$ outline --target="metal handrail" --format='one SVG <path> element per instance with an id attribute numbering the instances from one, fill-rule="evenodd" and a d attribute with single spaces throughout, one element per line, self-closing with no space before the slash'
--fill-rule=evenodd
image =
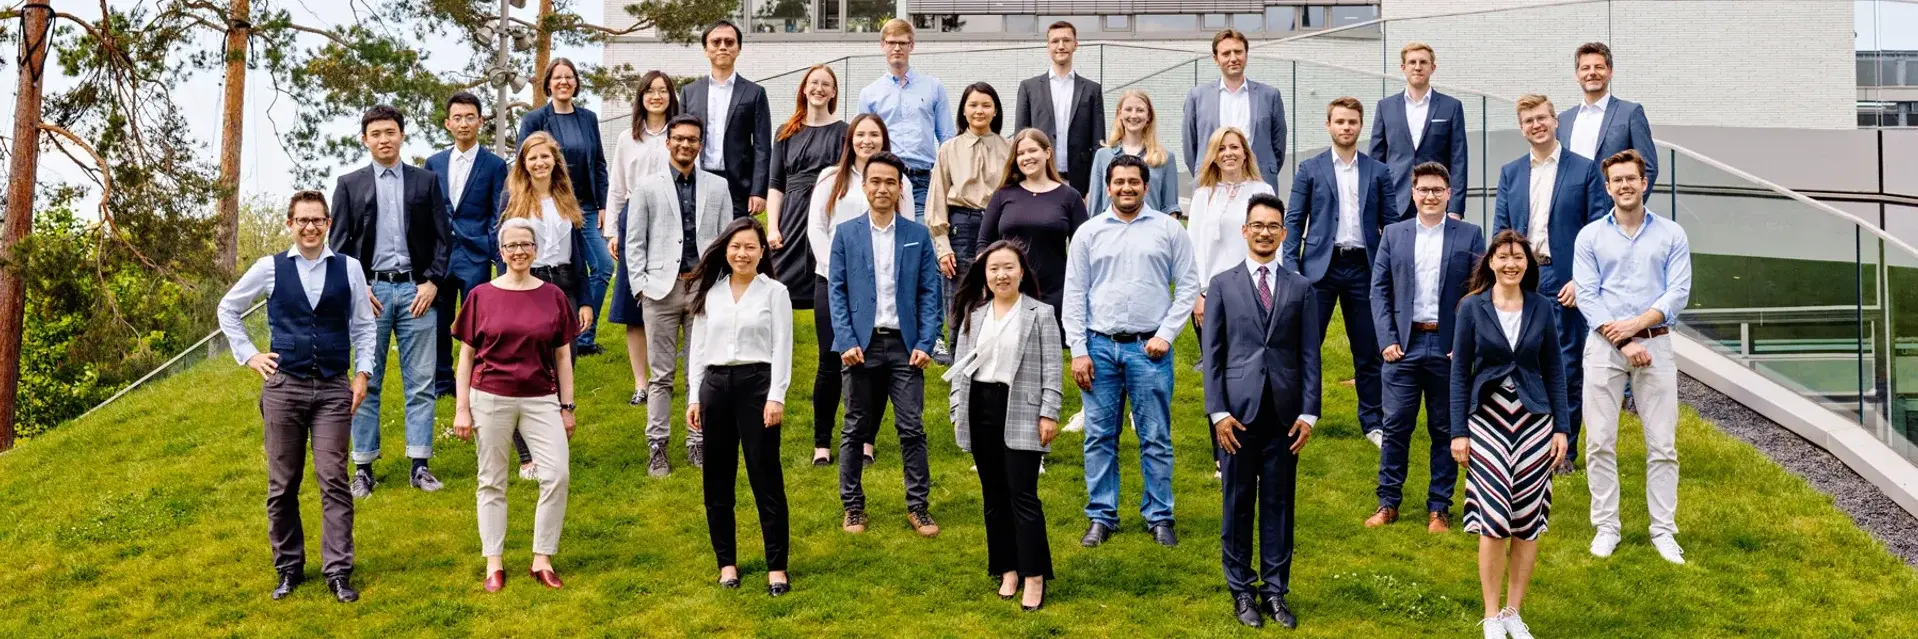
<path id="1" fill-rule="evenodd" d="M 74 419 L 82 419 L 105 407 L 143 385 L 191 354 L 198 352 L 212 340 L 223 335 L 223 331 L 217 328 L 175 356 L 144 375 Z M 252 316 L 266 306 L 268 300 L 262 299 L 240 315 L 242 320 Z"/>

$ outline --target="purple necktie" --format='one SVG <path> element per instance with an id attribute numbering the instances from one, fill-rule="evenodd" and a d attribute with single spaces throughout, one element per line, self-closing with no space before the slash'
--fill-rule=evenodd
<path id="1" fill-rule="evenodd" d="M 1257 290 L 1262 309 L 1269 312 L 1271 310 L 1272 298 L 1272 293 L 1269 282 L 1267 278 L 1268 266 L 1260 266 L 1258 270 L 1257 279 Z"/>

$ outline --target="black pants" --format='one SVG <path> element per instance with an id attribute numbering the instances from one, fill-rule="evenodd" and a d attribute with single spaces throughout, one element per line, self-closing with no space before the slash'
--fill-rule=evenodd
<path id="1" fill-rule="evenodd" d="M 954 277 L 946 279 L 942 294 L 945 316 L 950 318 L 953 305 L 953 296 L 972 264 L 978 247 L 976 243 L 982 227 L 984 210 L 952 206 L 947 209 L 949 225 L 948 237 L 955 259 Z M 958 334 L 956 324 L 948 322 L 948 342 L 956 345 Z"/>
<path id="2" fill-rule="evenodd" d="M 988 573 L 995 577 L 1016 570 L 1022 578 L 1041 576 L 1051 580 L 1053 576 L 1045 519 L 1037 485 L 1042 452 L 1008 449 L 1003 441 L 1009 388 L 1004 384 L 973 382 L 969 397 L 972 451 L 981 483 L 988 554 Z"/>
<path id="3" fill-rule="evenodd" d="M 265 382 L 259 401 L 264 424 L 264 442 L 268 471 L 266 506 L 269 542 L 273 545 L 275 570 L 301 570 L 305 561 L 304 532 L 298 499 L 309 440 L 322 511 L 322 573 L 328 577 L 350 574 L 354 557 L 353 527 L 354 511 L 347 471 L 352 399 L 347 375 L 305 380 L 281 371 Z"/>
<path id="4" fill-rule="evenodd" d="M 767 427 L 763 422 L 764 400 L 770 385 L 769 363 L 708 367 L 699 394 L 705 438 L 703 474 L 704 503 L 710 538 L 719 567 L 737 566 L 735 535 L 735 482 L 741 450 L 760 522 L 768 571 L 786 571 L 789 542 L 789 518 L 780 454 L 780 427 Z"/>
<path id="5" fill-rule="evenodd" d="M 874 440 L 889 399 L 893 403 L 895 423 L 899 437 L 907 506 L 910 511 L 924 512 L 927 508 L 930 482 L 927 446 L 922 420 L 924 393 L 924 372 L 910 364 L 909 352 L 898 331 L 875 330 L 865 350 L 863 363 L 846 369 L 844 374 L 847 398 L 846 424 L 840 446 L 840 492 L 844 507 L 849 510 L 864 510 L 862 443 Z"/>
<path id="6" fill-rule="evenodd" d="M 1294 501 L 1297 458 L 1290 450 L 1290 421 L 1281 421 L 1268 398 L 1259 411 L 1261 417 L 1236 434 L 1240 449 L 1235 453 L 1223 453 L 1222 481 L 1223 485 L 1222 562 L 1229 591 L 1235 594 L 1249 593 L 1256 589 L 1269 597 L 1288 593 L 1294 533 Z M 1251 557 L 1256 506 L 1257 515 L 1260 568 L 1256 575 L 1252 570 Z"/>
<path id="7" fill-rule="evenodd" d="M 828 279 L 822 276 L 815 276 L 813 309 L 818 357 L 818 362 L 812 399 L 813 411 L 813 448 L 833 449 L 833 434 L 840 429 L 838 414 L 844 395 L 840 354 L 831 349 L 835 334 L 831 323 Z M 863 439 L 862 444 L 872 444 L 876 435 Z"/>

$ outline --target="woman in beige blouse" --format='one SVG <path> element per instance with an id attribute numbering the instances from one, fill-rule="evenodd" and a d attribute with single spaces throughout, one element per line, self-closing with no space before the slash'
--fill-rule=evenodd
<path id="1" fill-rule="evenodd" d="M 952 293 L 972 262 L 985 210 L 1003 180 L 1011 146 L 999 132 L 1004 120 L 997 91 L 988 83 L 979 82 L 966 87 L 962 94 L 958 124 L 963 132 L 939 146 L 931 174 L 924 221 L 933 238 L 940 271 L 947 281 L 944 287 L 944 307 L 949 311 L 952 305 Z M 942 338 L 935 346 L 934 357 L 945 363 L 951 360 Z"/>

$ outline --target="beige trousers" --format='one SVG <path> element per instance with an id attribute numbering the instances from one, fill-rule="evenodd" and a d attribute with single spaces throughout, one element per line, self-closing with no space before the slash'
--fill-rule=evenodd
<path id="1" fill-rule="evenodd" d="M 533 554 L 555 555 L 563 526 L 569 491 L 569 446 L 562 419 L 557 395 L 527 398 L 508 397 L 473 390 L 470 401 L 476 434 L 478 525 L 484 557 L 503 556 L 507 522 L 506 490 L 510 471 L 517 461 L 512 436 L 516 427 L 530 448 L 536 466 L 540 491 L 534 516 Z"/>

